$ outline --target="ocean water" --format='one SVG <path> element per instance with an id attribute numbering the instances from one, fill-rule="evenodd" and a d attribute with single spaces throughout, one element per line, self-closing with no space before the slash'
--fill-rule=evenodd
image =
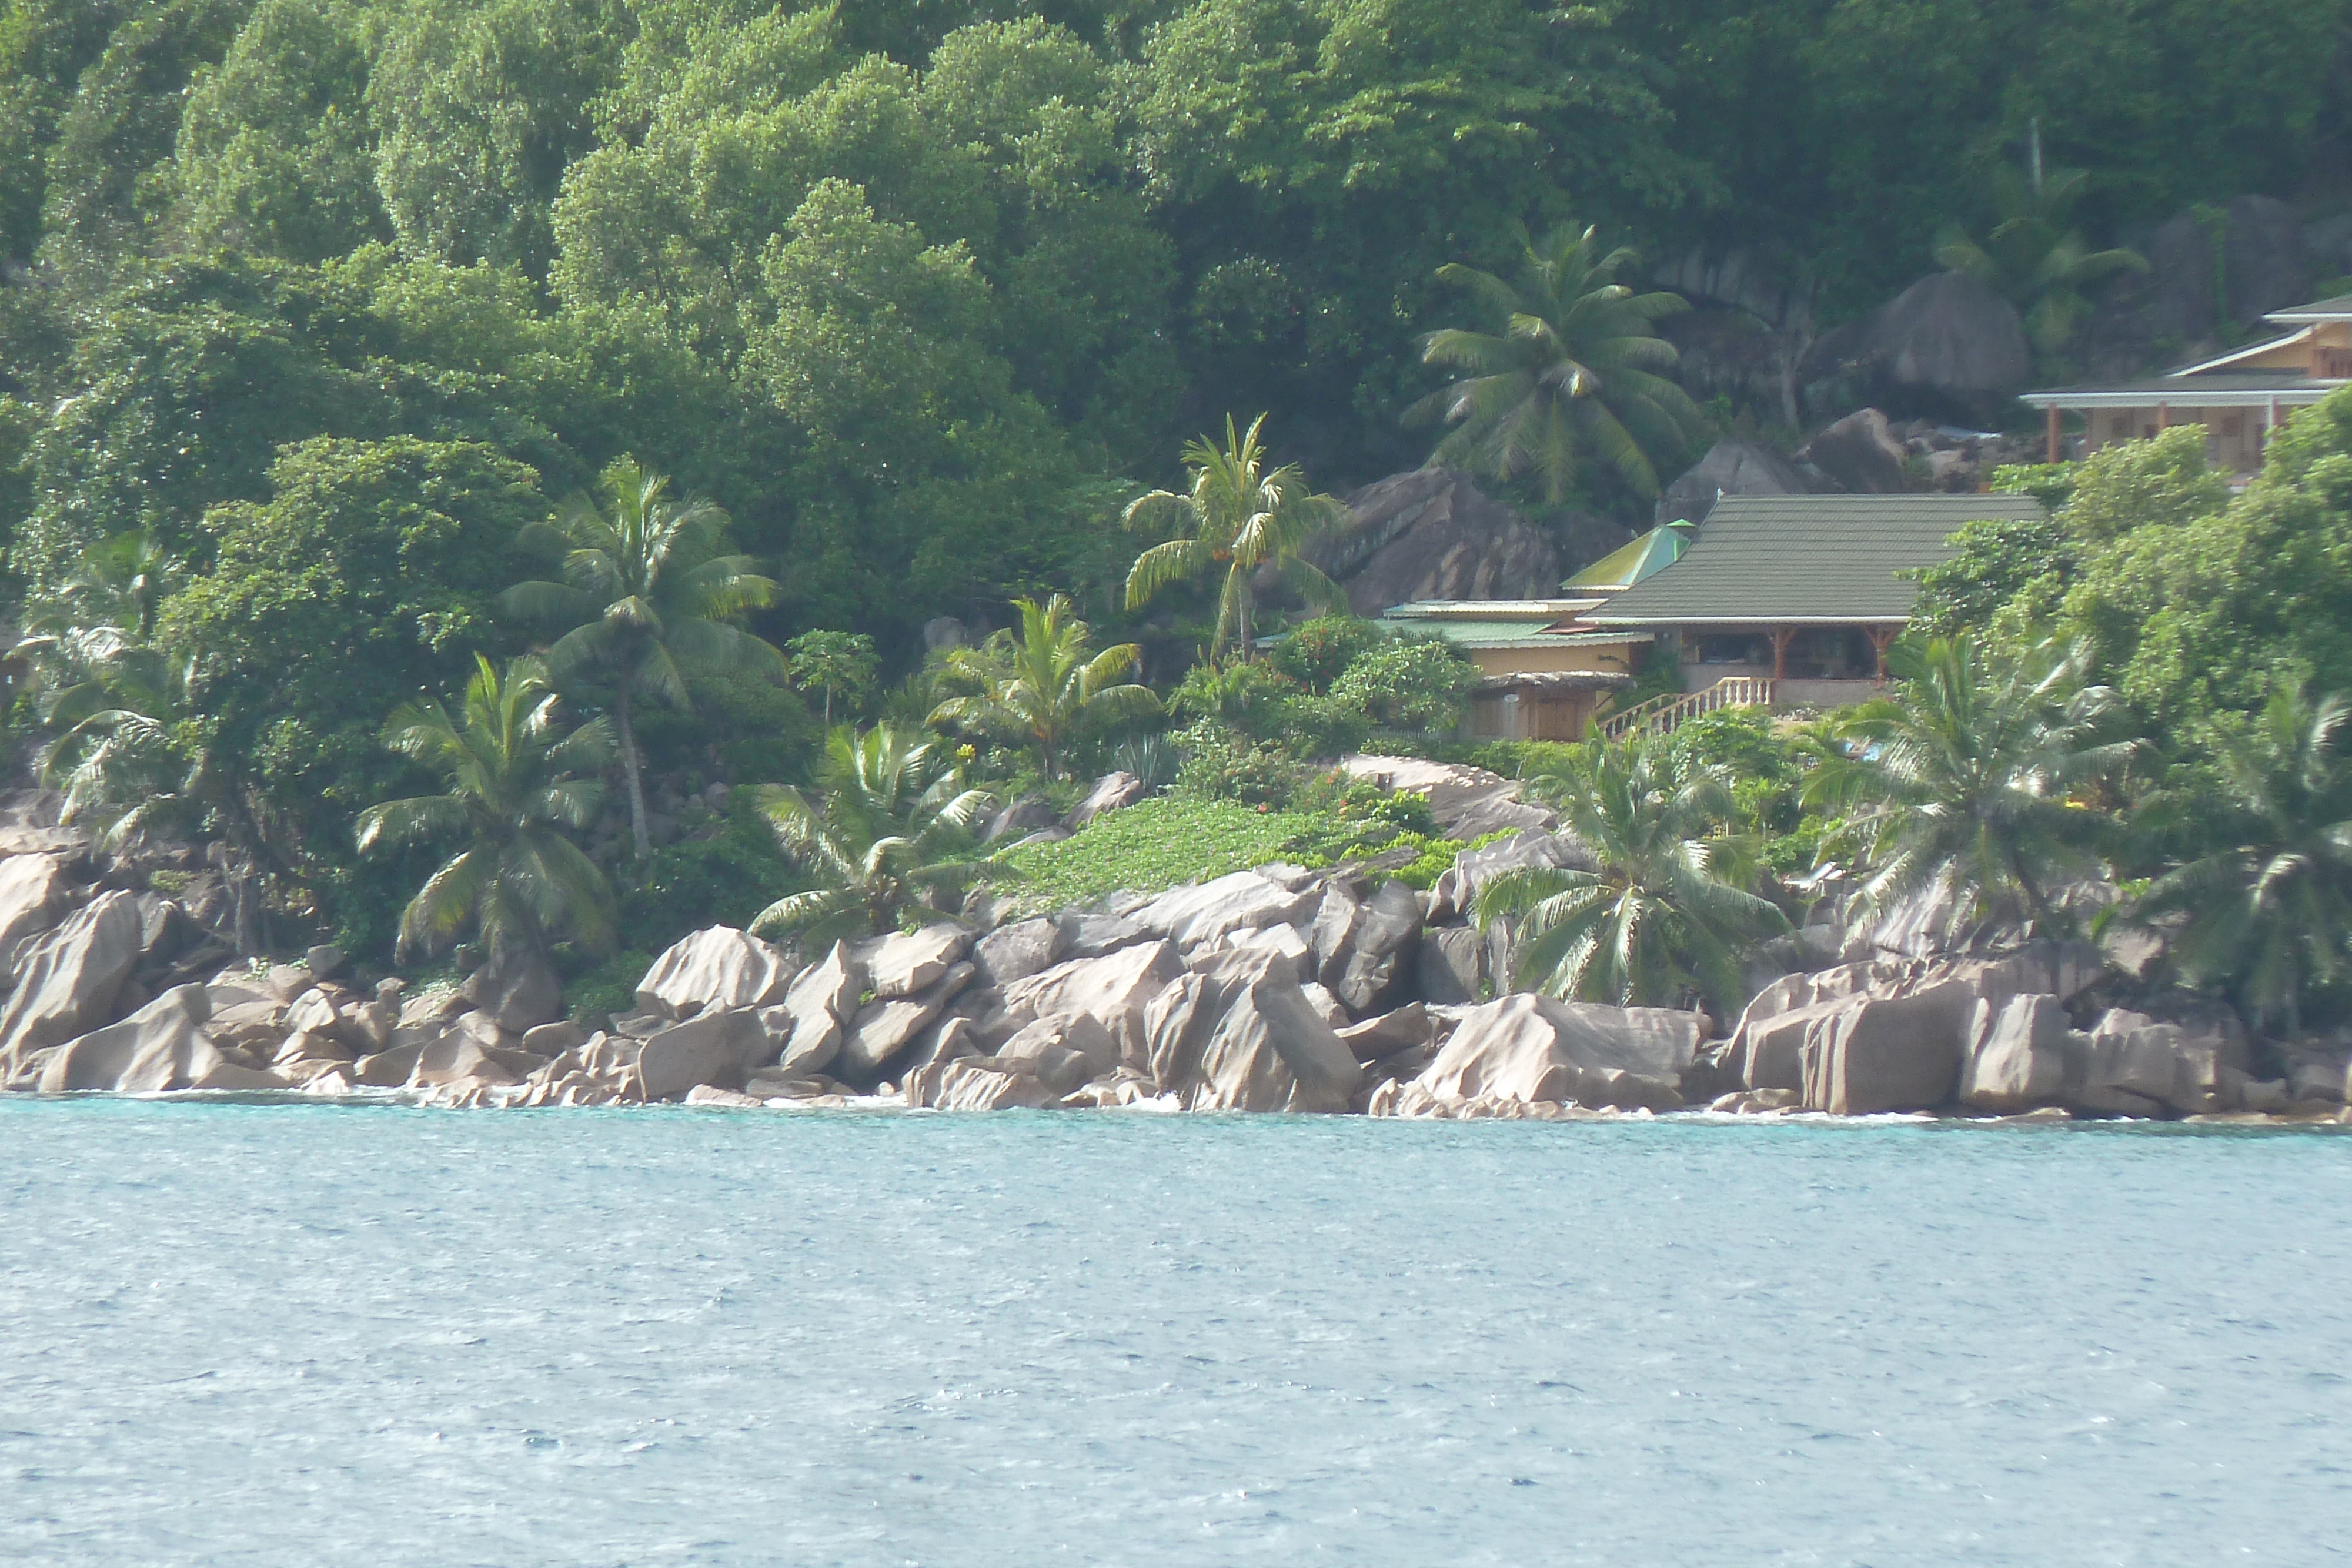
<path id="1" fill-rule="evenodd" d="M 967 1117 L 624 1111 L 530 1113 L 89 1100 L 0 1103 L 0 1562 L 40 1564 L 436 1565 L 837 1564 L 1004 1568 L 1067 1564 L 2193 1564 L 2341 1563 L 2352 1502 L 2352 1139 L 2324 1133 L 1678 1123 L 1475 1124 L 1014 1113 Z"/>

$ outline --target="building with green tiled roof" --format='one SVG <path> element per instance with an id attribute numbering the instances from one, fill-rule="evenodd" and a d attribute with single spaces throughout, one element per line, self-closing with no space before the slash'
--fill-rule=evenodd
<path id="1" fill-rule="evenodd" d="M 2033 519 L 2045 515 L 2039 501 L 2023 496 L 1924 494 L 1883 496 L 1727 496 L 1719 499 L 1681 558 L 1584 613 L 1591 626 L 1655 633 L 1678 646 L 1685 690 L 1701 690 L 1727 676 L 1768 676 L 1785 686 L 1778 700 L 1792 705 L 1853 700 L 1867 686 L 1883 675 L 1883 651 L 1908 621 L 1918 589 L 1908 574 L 1950 557 L 1949 537 L 1970 520 Z"/>

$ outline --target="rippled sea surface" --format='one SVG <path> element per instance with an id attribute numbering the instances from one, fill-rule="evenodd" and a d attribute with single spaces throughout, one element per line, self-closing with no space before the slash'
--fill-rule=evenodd
<path id="1" fill-rule="evenodd" d="M 110 1565 L 942 1564 L 2041 1564 L 2341 1563 L 2352 1495 L 2352 1137 L 1915 1125 L 1512 1124 L 1017 1113 L 961 1117 L 625 1111 L 492 1113 L 227 1103 L 10 1101 L 0 1112 L 0 1562 Z"/>

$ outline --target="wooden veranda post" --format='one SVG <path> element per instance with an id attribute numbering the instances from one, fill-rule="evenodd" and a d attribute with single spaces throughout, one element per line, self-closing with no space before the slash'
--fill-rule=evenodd
<path id="1" fill-rule="evenodd" d="M 1786 678 L 1786 662 L 1788 650 L 1797 632 L 1792 627 L 1775 627 L 1768 632 L 1773 648 L 1774 679 L 1776 683 Z"/>
<path id="2" fill-rule="evenodd" d="M 1886 655 L 1888 649 L 1902 631 L 1902 626 L 1894 624 L 1866 626 L 1865 632 L 1873 646 L 1876 663 L 1876 679 L 1883 683 L 1886 676 Z"/>
<path id="3" fill-rule="evenodd" d="M 2054 465 L 2062 460 L 2062 413 L 2053 403 L 2046 411 L 2046 462 Z"/>

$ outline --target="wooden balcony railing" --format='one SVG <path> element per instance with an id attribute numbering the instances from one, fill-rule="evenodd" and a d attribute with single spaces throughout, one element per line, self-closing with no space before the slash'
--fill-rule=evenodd
<path id="1" fill-rule="evenodd" d="M 1603 718 L 1596 727 L 1604 738 L 1619 741 L 1633 734 L 1667 735 L 1693 717 L 1730 706 L 1771 706 L 1775 683 L 1768 677 L 1731 676 L 1696 693 L 1664 695 Z"/>

